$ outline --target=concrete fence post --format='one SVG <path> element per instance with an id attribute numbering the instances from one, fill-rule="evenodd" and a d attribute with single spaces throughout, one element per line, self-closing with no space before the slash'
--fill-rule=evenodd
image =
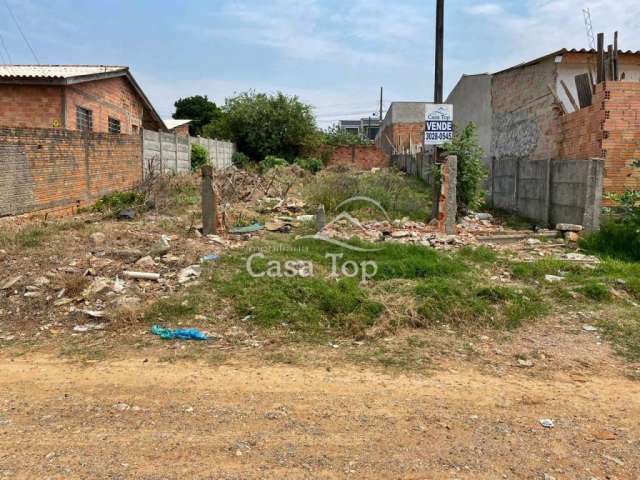
<path id="1" fill-rule="evenodd" d="M 179 171 L 178 158 L 178 142 L 177 133 L 174 132 L 174 136 L 175 154 L 175 173 L 178 173 Z"/>
<path id="2" fill-rule="evenodd" d="M 552 163 L 551 159 L 546 159 L 545 162 L 546 167 L 545 174 L 544 189 L 545 187 L 544 196 L 545 207 L 544 214 L 544 219 L 543 219 L 545 227 L 549 227 L 551 223 L 552 192 L 553 181 L 552 174 Z"/>
<path id="3" fill-rule="evenodd" d="M 586 194 L 583 218 L 583 226 L 587 232 L 597 231 L 600 227 L 600 217 L 603 191 L 604 163 L 604 159 L 591 159 L 589 167 L 587 171 L 586 186 Z"/>
<path id="4" fill-rule="evenodd" d="M 492 155 L 491 160 L 491 194 L 490 199 L 492 208 L 495 208 L 495 188 L 496 166 L 496 157 Z"/>
<path id="5" fill-rule="evenodd" d="M 202 177 L 202 210 L 203 232 L 204 235 L 215 234 L 217 233 L 217 222 L 216 220 L 217 214 L 216 210 L 217 206 L 216 196 L 213 184 L 213 169 L 211 165 L 205 165 L 201 167 Z"/>
<path id="6" fill-rule="evenodd" d="M 518 157 L 515 162 L 514 183 L 514 204 L 513 202 L 515 212 L 519 212 L 519 193 L 520 171 L 520 157 Z"/>
<path id="7" fill-rule="evenodd" d="M 457 216 L 457 156 L 447 156 L 445 161 L 441 167 L 441 182 L 438 217 L 438 230 L 449 235 L 456 234 Z"/>
<path id="8" fill-rule="evenodd" d="M 159 130 L 157 133 L 158 135 L 159 153 L 159 157 L 160 167 L 159 165 L 160 174 L 165 174 L 164 170 L 163 151 L 162 144 L 163 140 L 162 138 L 162 134 Z"/>

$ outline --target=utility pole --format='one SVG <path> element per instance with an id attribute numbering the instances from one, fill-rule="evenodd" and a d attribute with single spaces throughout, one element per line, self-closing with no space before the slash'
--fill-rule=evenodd
<path id="1" fill-rule="evenodd" d="M 382 126 L 383 114 L 383 88 L 381 85 L 380 90 L 380 96 L 379 115 L 380 127 Z"/>
<path id="2" fill-rule="evenodd" d="M 434 103 L 438 104 L 443 102 L 443 83 L 444 45 L 444 0 L 437 0 L 436 11 L 436 27 L 435 50 L 435 67 L 434 90 Z M 439 206 L 441 186 L 435 178 L 433 179 L 432 212 L 432 219 L 438 219 L 439 215 Z M 433 161 L 434 167 L 439 164 L 439 158 L 440 154 L 438 146 L 433 146 Z"/>
<path id="3" fill-rule="evenodd" d="M 444 48 L 444 0 L 437 0 L 436 15 L 436 28 L 435 51 L 435 70 L 434 93 L 434 103 L 442 103 L 443 99 L 443 70 L 444 56 L 443 52 Z"/>

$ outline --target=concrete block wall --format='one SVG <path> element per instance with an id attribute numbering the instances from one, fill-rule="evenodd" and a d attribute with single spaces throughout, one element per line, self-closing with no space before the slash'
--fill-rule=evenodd
<path id="1" fill-rule="evenodd" d="M 153 167 L 154 172 L 171 173 L 187 173 L 191 171 L 191 144 L 201 144 L 209 152 L 209 161 L 214 168 L 225 168 L 232 165 L 232 157 L 235 150 L 235 144 L 206 138 L 184 136 L 177 133 L 169 133 L 143 130 L 143 158 L 145 174 Z"/>
<path id="2" fill-rule="evenodd" d="M 105 194 L 134 188 L 142 181 L 142 148 L 140 136 L 97 133 L 86 133 L 55 129 L 13 128 L 0 128 L 0 216 L 13 215 L 35 212 L 62 215 L 72 213 L 80 207 L 87 206 Z"/>
<path id="3" fill-rule="evenodd" d="M 390 166 L 390 156 L 384 151 L 380 149 L 375 145 L 355 145 L 351 146 L 336 146 L 330 159 L 327 163 L 327 167 L 339 165 L 349 165 L 364 169 L 370 169 L 375 167 L 382 168 Z"/>

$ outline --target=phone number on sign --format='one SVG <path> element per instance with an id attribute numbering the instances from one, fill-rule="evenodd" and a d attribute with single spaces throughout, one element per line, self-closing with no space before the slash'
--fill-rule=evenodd
<path id="1" fill-rule="evenodd" d="M 453 139 L 453 133 L 451 132 L 426 132 L 426 139 L 429 140 L 449 140 L 449 141 Z"/>

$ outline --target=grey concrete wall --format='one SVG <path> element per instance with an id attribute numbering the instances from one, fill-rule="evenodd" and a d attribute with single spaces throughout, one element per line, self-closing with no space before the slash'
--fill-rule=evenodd
<path id="1" fill-rule="evenodd" d="M 425 114 L 426 110 L 425 106 L 427 102 L 393 102 L 391 105 L 383 122 L 383 126 L 401 123 L 415 123 L 425 121 Z"/>
<path id="2" fill-rule="evenodd" d="M 416 154 L 401 154 L 391 155 L 391 165 L 411 175 L 418 177 L 431 186 L 433 183 L 433 156 L 430 151 L 428 152 L 420 152 Z"/>
<path id="3" fill-rule="evenodd" d="M 209 152 L 209 161 L 214 168 L 226 168 L 232 164 L 232 156 L 235 151 L 235 145 L 230 142 L 226 142 L 200 137 L 188 137 L 170 133 L 143 130 L 143 158 L 145 174 L 152 168 L 157 172 L 170 173 L 185 173 L 191 170 L 191 145 L 195 143 L 202 145 Z"/>
<path id="4" fill-rule="evenodd" d="M 477 132 L 479 143 L 485 153 L 485 164 L 489 166 L 491 142 L 492 126 L 491 85 L 491 74 L 481 74 L 477 75 L 463 75 L 457 84 L 446 99 L 446 103 L 454 104 L 454 123 L 457 128 L 464 128 L 472 121 L 477 127 Z"/>
<path id="5" fill-rule="evenodd" d="M 493 193 L 490 201 L 495 208 L 514 212 L 545 225 L 554 225 L 558 223 L 569 223 L 582 225 L 589 231 L 598 230 L 602 197 L 604 166 L 604 161 L 599 159 L 585 160 L 545 160 L 529 161 L 525 158 L 517 157 L 504 157 L 493 161 Z"/>

